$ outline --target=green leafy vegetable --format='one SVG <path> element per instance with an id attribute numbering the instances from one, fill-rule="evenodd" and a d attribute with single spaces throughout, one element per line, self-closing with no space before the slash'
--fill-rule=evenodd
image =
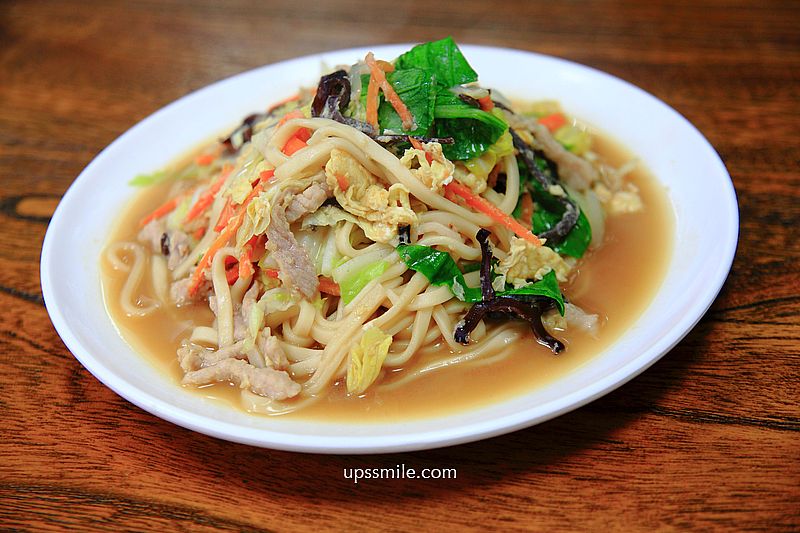
<path id="1" fill-rule="evenodd" d="M 459 300 L 471 303 L 482 302 L 482 296 L 480 288 L 467 287 L 463 274 L 449 254 L 426 246 L 416 245 L 400 245 L 396 250 L 408 267 L 426 276 L 432 285 L 447 285 Z M 508 296 L 541 296 L 553 299 L 562 315 L 564 311 L 564 301 L 554 272 L 550 271 L 542 279 L 519 288 L 496 292 L 495 297 Z"/>
<path id="2" fill-rule="evenodd" d="M 497 296 L 542 296 L 554 300 L 561 315 L 563 316 L 565 312 L 565 303 L 559 287 L 555 272 L 552 270 L 543 276 L 541 280 L 534 282 L 517 289 L 512 289 L 496 293 Z"/>
<path id="3" fill-rule="evenodd" d="M 551 245 L 550 240 L 544 244 L 547 246 L 551 246 L 556 253 L 572 256 L 570 257 L 581 258 L 587 249 L 591 241 L 591 228 L 588 220 L 581 210 L 576 224 L 563 240 L 556 242 Z M 533 231 L 538 234 L 551 229 L 561 218 L 561 213 L 556 213 L 540 208 L 535 207 L 532 219 Z"/>
<path id="4" fill-rule="evenodd" d="M 382 129 L 406 133 L 414 135 L 427 135 L 429 131 L 434 118 L 434 108 L 436 96 L 433 74 L 429 71 L 417 68 L 411 68 L 392 72 L 387 75 L 387 79 L 415 119 L 416 129 L 409 131 L 403 130 L 402 121 L 392 105 L 383 98 L 379 107 L 378 115 L 379 123 Z"/>
<path id="5" fill-rule="evenodd" d="M 521 186 L 527 189 L 531 194 L 534 201 L 534 211 L 532 219 L 533 232 L 539 234 L 549 230 L 560 221 L 565 210 L 564 206 L 537 181 L 531 178 L 526 167 L 520 165 L 520 176 Z M 590 223 L 581 210 L 576 224 L 563 240 L 557 241 L 549 240 L 544 244 L 550 247 L 557 253 L 577 258 L 581 258 L 589 247 L 592 235 Z M 545 162 L 542 162 L 540 168 L 544 173 L 551 174 Z M 513 214 L 517 219 L 520 215 L 519 203 Z"/>
<path id="6" fill-rule="evenodd" d="M 499 113 L 487 112 L 472 106 L 461 100 L 453 93 L 445 89 L 438 92 L 436 96 L 436 105 L 434 110 L 435 122 L 435 135 L 439 137 L 451 137 L 455 140 L 453 144 L 443 146 L 444 155 L 451 160 L 465 160 L 478 157 L 491 147 L 508 129 L 508 125 Z"/>
<path id="7" fill-rule="evenodd" d="M 447 37 L 442 40 L 421 44 L 414 47 L 409 51 L 399 56 L 395 62 L 395 68 L 399 70 L 417 68 L 428 70 L 434 75 L 437 84 L 446 88 L 477 81 L 478 75 L 471 67 L 462 54 L 452 37 Z"/>
<path id="8" fill-rule="evenodd" d="M 463 263 L 461 269 L 464 274 L 476 271 L 479 271 L 481 268 L 481 263 L 479 262 L 471 262 L 469 263 Z"/>
<path id="9" fill-rule="evenodd" d="M 139 174 L 129 181 L 129 185 L 140 187 L 150 186 L 161 182 L 167 179 L 167 173 L 162 170 L 161 170 L 148 174 Z"/>
<path id="10" fill-rule="evenodd" d="M 478 76 L 468 63 L 452 38 L 448 37 L 439 41 L 419 45 L 398 57 L 394 64 L 395 70 L 387 75 L 387 79 L 415 119 L 416 127 L 412 132 L 403 129 L 401 120 L 394 108 L 382 95 L 378 111 L 378 121 L 381 129 L 422 136 L 452 137 L 454 142 L 443 146 L 444 155 L 451 160 L 466 160 L 478 157 L 488 150 L 509 128 L 500 112 L 486 112 L 461 100 L 449 89 L 455 86 L 476 81 Z M 362 86 L 360 108 L 366 108 L 366 98 L 369 75 L 361 75 Z"/>
<path id="11" fill-rule="evenodd" d="M 426 276 L 432 285 L 447 285 L 460 301 L 477 302 L 481 300 L 481 293 L 480 288 L 467 287 L 463 274 L 458 268 L 455 262 L 449 254 L 426 246 L 416 245 L 399 245 L 397 249 L 398 254 L 408 267 Z"/>
<path id="12" fill-rule="evenodd" d="M 384 273 L 388 265 L 385 261 L 379 261 L 369 265 L 349 276 L 339 281 L 342 299 L 345 304 L 349 304 L 369 282 L 376 278 Z"/>

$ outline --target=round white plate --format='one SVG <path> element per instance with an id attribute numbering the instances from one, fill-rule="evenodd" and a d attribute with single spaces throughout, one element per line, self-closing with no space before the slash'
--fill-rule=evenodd
<path id="1" fill-rule="evenodd" d="M 214 403 L 181 388 L 142 359 L 121 338 L 105 310 L 100 287 L 99 258 L 113 220 L 135 192 L 127 183 L 135 174 L 155 171 L 203 140 L 237 125 L 242 117 L 295 93 L 299 85 L 315 86 L 323 65 L 351 64 L 372 49 L 377 57 L 393 58 L 409 48 L 408 44 L 339 51 L 304 57 L 259 68 L 216 83 L 184 97 L 148 117 L 113 142 L 88 165 L 65 194 L 52 219 L 45 238 L 40 262 L 43 296 L 55 329 L 78 360 L 98 379 L 126 399 L 157 416 L 187 428 L 227 440 L 278 449 L 330 453 L 369 453 L 414 450 L 462 443 L 509 432 L 541 422 L 578 407 L 620 386 L 654 363 L 688 333 L 712 303 L 730 270 L 738 238 L 738 208 L 731 180 L 714 149 L 691 124 L 671 108 L 639 88 L 605 73 L 560 59 L 521 51 L 464 45 L 462 51 L 479 74 L 482 86 L 497 88 L 508 96 L 529 99 L 557 98 L 570 113 L 602 128 L 638 156 L 667 189 L 676 220 L 675 251 L 665 280 L 650 307 L 618 341 L 581 368 L 547 386 L 500 403 L 441 418 L 399 423 L 330 423 L 251 415 Z"/>

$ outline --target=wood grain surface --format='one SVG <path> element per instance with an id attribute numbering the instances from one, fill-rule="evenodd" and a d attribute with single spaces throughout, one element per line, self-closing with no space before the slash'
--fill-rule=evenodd
<path id="1" fill-rule="evenodd" d="M 1 1 L 0 6 L 0 461 L 0 529 L 7 530 L 396 530 L 674 530 L 797 530 L 800 526 L 800 274 L 800 4 L 795 1 L 720 1 L 404 2 L 295 0 L 291 2 L 143 1 Z M 430 40 L 449 34 L 461 42 L 506 46 L 551 54 L 593 66 L 632 82 L 667 102 L 694 123 L 718 150 L 734 179 L 741 211 L 740 243 L 732 272 L 710 312 L 678 346 L 640 377 L 590 405 L 539 426 L 481 442 L 425 452 L 371 456 L 319 456 L 257 449 L 196 434 L 151 416 L 109 391 L 75 360 L 54 331 L 42 301 L 38 270 L 41 245 L 51 212 L 71 182 L 101 149 L 145 116 L 188 92 L 253 67 L 304 54 L 359 45 Z M 457 480 L 345 480 L 343 469 L 393 467 L 400 463 L 409 468 L 457 468 Z"/>

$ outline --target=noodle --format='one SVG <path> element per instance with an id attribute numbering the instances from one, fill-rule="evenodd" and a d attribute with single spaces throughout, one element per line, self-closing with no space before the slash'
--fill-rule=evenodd
<path id="1" fill-rule="evenodd" d="M 509 123 L 529 137 L 543 135 L 538 125 L 511 113 L 479 111 L 505 128 L 481 149 L 492 163 L 480 174 L 480 152 L 472 158 L 448 159 L 446 141 L 409 139 L 411 149 L 390 148 L 357 128 L 358 118 L 340 116 L 345 107 L 319 110 L 301 99 L 296 110 L 284 109 L 253 125 L 252 134 L 215 151 L 211 169 L 195 169 L 205 182 L 196 188 L 177 184 L 171 190 L 179 207 L 164 220 L 154 219 L 142 228 L 137 242 L 112 243 L 104 253 L 111 267 L 126 275 L 119 302 L 128 316 L 144 316 L 163 306 L 208 305 L 215 315 L 214 323 L 192 324 L 181 348 L 198 356 L 202 369 L 230 357 L 247 361 L 247 377 L 237 376 L 243 407 L 255 412 L 283 413 L 314 402 L 340 383 L 357 396 L 374 385 L 380 390 L 400 387 L 430 372 L 454 365 L 489 365 L 505 358 L 510 344 L 523 335 L 521 328 L 507 322 L 488 325 L 480 317 L 469 325 L 467 343 L 463 331 L 473 311 L 490 305 L 498 292 L 507 302 L 493 311 L 495 315 L 517 310 L 541 336 L 541 313 L 564 303 L 556 280 L 569 275 L 577 260 L 549 249 L 517 222 L 525 195 L 551 194 L 550 205 L 562 206 L 551 215 L 551 228 L 569 221 L 571 201 L 553 175 L 531 170 L 539 146 L 551 147 L 555 141 L 535 142 L 527 151 L 511 133 Z M 556 287 L 549 292 L 514 293 L 545 281 L 548 274 Z M 154 296 L 139 293 L 148 264 Z M 324 77 L 316 93 L 329 108 L 334 96 L 324 97 Z M 418 357 L 427 361 L 413 371 L 401 370 Z M 582 190 L 579 195 L 601 205 L 591 190 Z M 504 182 L 487 183 L 490 170 Z M 547 209 L 548 203 L 538 196 L 537 209 Z"/>
<path id="2" fill-rule="evenodd" d="M 126 242 L 112 244 L 106 251 L 106 256 L 114 269 L 128 274 L 120 295 L 121 304 L 127 316 L 146 316 L 158 308 L 159 303 L 146 296 L 140 296 L 134 299 L 134 292 L 141 283 L 147 261 L 144 248 L 136 243 Z M 133 265 L 129 264 L 119 257 L 122 252 L 133 256 Z"/>

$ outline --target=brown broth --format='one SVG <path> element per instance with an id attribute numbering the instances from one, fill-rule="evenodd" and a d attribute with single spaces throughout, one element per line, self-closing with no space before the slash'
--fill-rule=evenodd
<path id="1" fill-rule="evenodd" d="M 645 208 L 643 212 L 607 217 L 604 244 L 586 256 L 580 264 L 580 272 L 564 290 L 569 299 L 588 312 L 597 313 L 604 319 L 598 339 L 573 329 L 559 335 L 568 348 L 557 357 L 537 344 L 528 332 L 505 359 L 486 366 L 457 365 L 429 373 L 396 389 L 383 390 L 373 385 L 363 397 L 348 397 L 338 383 L 329 394 L 308 406 L 285 415 L 320 420 L 395 421 L 439 416 L 480 407 L 505 400 L 545 385 L 578 368 L 619 338 L 651 302 L 664 277 L 672 251 L 673 219 L 663 187 L 644 168 L 637 168 L 629 178 L 639 189 Z M 125 341 L 162 371 L 172 376 L 178 387 L 182 376 L 175 354 L 182 339 L 188 337 L 193 324 L 212 324 L 213 316 L 207 306 L 160 309 L 145 318 L 127 317 L 118 303 L 125 276 L 115 273 L 102 258 L 103 290 L 107 309 Z M 167 186 L 157 186 L 143 191 L 126 209 L 116 224 L 109 242 L 135 239 L 139 220 L 163 200 Z M 594 135 L 594 148 L 608 164 L 620 166 L 631 158 L 630 154 L 606 137 Z M 240 410 L 239 389 L 229 385 L 219 384 L 192 390 L 205 397 L 218 400 Z M 412 371 L 430 362 L 416 356 L 403 371 Z M 399 373 L 384 378 L 390 381 Z"/>

